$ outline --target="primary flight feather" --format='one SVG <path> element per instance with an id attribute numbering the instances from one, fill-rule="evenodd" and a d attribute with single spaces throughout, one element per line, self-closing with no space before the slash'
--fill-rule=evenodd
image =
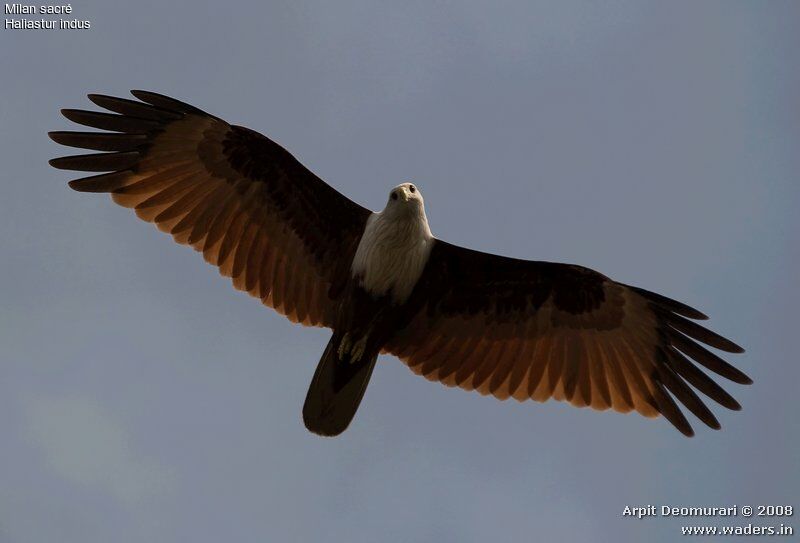
<path id="1" fill-rule="evenodd" d="M 54 168 L 101 173 L 69 182 L 76 191 L 110 193 L 116 203 L 134 209 L 137 215 L 197 250 L 235 284 L 295 322 L 334 330 L 314 375 L 302 412 L 307 429 L 322 435 L 340 435 L 354 417 L 380 352 L 391 353 L 428 379 L 505 399 L 563 400 L 575 405 L 664 417 L 687 437 L 694 433 L 676 400 L 712 429 L 721 426 L 695 390 L 732 410 L 741 406 L 696 364 L 735 382 L 748 385 L 752 380 L 701 344 L 734 354 L 744 351 L 734 343 L 694 322 L 708 317 L 687 305 L 642 289 L 618 283 L 586 267 L 515 259 L 462 248 L 435 238 L 428 227 L 422 195 L 416 186 L 407 182 L 392 189 L 384 210 L 374 213 L 348 199 L 317 177 L 275 142 L 247 128 L 232 125 L 183 102 L 151 92 L 131 91 L 138 101 L 93 94 L 88 99 L 112 113 L 67 109 L 61 112 L 73 122 L 107 132 L 50 132 L 50 137 L 59 144 L 102 152 L 52 159 Z"/>

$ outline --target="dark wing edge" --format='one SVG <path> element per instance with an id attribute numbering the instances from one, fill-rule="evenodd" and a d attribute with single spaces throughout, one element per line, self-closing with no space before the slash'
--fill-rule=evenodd
<path id="1" fill-rule="evenodd" d="M 134 209 L 138 216 L 172 235 L 178 243 L 189 245 L 201 252 L 208 263 L 218 266 L 221 274 L 232 278 L 235 287 L 257 297 L 293 321 L 309 325 L 332 326 L 339 285 L 348 271 L 349 263 L 370 212 L 344 196 L 313 174 L 277 143 L 247 128 L 234 126 L 189 104 L 153 92 L 133 90 L 134 100 L 96 94 L 87 95 L 91 101 L 109 112 L 63 109 L 62 113 L 70 121 L 106 132 L 50 131 L 49 138 L 62 145 L 102 152 L 54 158 L 49 163 L 59 169 L 103 173 L 70 181 L 69 186 L 77 191 L 110 193 L 115 203 Z"/>
<path id="2" fill-rule="evenodd" d="M 414 294 L 417 309 L 407 325 L 384 348 L 404 361 L 415 372 L 432 380 L 505 399 L 545 401 L 550 398 L 570 402 L 573 406 L 626 412 L 634 410 L 647 417 L 662 415 L 685 436 L 693 436 L 693 430 L 676 400 L 708 426 L 719 430 L 720 424 L 694 390 L 729 409 L 740 410 L 740 404 L 697 366 L 701 366 L 740 385 L 753 383 L 748 376 L 705 348 L 702 344 L 730 353 L 744 352 L 737 344 L 693 322 L 708 317 L 699 311 L 683 303 L 643 289 L 618 283 L 595 271 L 579 266 L 516 259 L 470 250 L 437 240 L 426 270 Z"/>

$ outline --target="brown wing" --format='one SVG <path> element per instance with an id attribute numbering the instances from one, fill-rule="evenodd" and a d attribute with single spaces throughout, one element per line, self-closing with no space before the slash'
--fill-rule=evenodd
<path id="1" fill-rule="evenodd" d="M 178 243 L 191 245 L 226 276 L 232 277 L 235 288 L 249 292 L 293 321 L 311 325 L 331 326 L 338 286 L 346 273 L 369 212 L 324 183 L 275 142 L 249 129 L 231 125 L 190 105 L 151 92 L 131 91 L 139 101 L 89 94 L 90 101 L 114 113 L 63 109 L 64 116 L 77 123 L 111 132 L 52 132 L 49 137 L 64 145 L 106 152 L 58 158 L 49 161 L 55 168 L 91 172 L 111 172 L 71 181 L 70 186 L 79 192 L 109 192 L 116 203 L 134 209 L 138 216 L 172 235 Z"/>
<path id="2" fill-rule="evenodd" d="M 703 343 L 728 352 L 743 352 L 740 347 L 688 319 L 706 319 L 702 313 L 678 302 L 644 290 L 619 284 L 587 268 L 562 264 L 517 260 L 461 248 L 436 240 L 427 268 L 413 296 L 419 311 L 385 348 L 400 358 L 415 372 L 429 379 L 504 399 L 565 400 L 576 406 L 624 412 L 634 410 L 650 418 L 662 414 L 679 430 L 690 437 L 693 430 L 673 399 L 679 401 L 711 428 L 719 428 L 718 421 L 688 384 L 729 409 L 741 409 L 737 402 L 694 364 L 691 360 L 737 383 L 751 383 L 748 377 L 697 343 Z"/>

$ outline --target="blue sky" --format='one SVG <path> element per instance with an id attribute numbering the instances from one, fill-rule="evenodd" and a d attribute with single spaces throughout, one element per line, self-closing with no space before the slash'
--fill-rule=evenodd
<path id="1" fill-rule="evenodd" d="M 74 3 L 72 17 L 91 20 L 90 31 L 0 31 L 0 151 L 5 173 L 0 181 L 0 301 L 0 542 L 189 541 L 485 541 L 489 540 L 674 541 L 683 520 L 622 518 L 625 505 L 799 504 L 796 332 L 800 265 L 799 114 L 797 2 L 408 2 L 228 2 Z M 46 131 L 68 128 L 58 108 L 87 106 L 86 92 L 124 95 L 133 87 L 166 93 L 271 136 L 341 192 L 373 210 L 382 207 L 389 187 L 410 179 L 422 189 L 433 234 L 451 242 L 520 258 L 573 262 L 689 303 L 711 315 L 710 327 L 748 348 L 746 354 L 729 358 L 755 380 L 754 386 L 725 385 L 745 408 L 737 413 L 716 409 L 724 430 L 714 433 L 693 420 L 698 436 L 686 440 L 665 421 L 581 410 L 557 403 L 502 402 L 425 381 L 391 357 L 381 358 L 359 414 L 340 439 L 317 438 L 304 429 L 299 409 L 329 332 L 298 327 L 234 289 L 197 255 L 101 196 L 73 193 L 47 159 L 67 153 L 46 138 Z"/>

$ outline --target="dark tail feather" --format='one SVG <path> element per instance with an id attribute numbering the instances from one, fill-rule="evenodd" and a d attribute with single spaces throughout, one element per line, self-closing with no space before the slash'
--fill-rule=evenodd
<path id="1" fill-rule="evenodd" d="M 335 333 L 329 342 L 318 365 L 308 391 L 303 409 L 303 417 L 305 425 L 311 432 L 325 436 L 335 436 L 340 434 L 346 429 L 353 418 L 363 396 L 375 365 L 378 353 L 368 353 L 358 362 L 352 363 L 347 356 L 344 360 L 339 360 L 338 348 L 341 335 Z"/>

